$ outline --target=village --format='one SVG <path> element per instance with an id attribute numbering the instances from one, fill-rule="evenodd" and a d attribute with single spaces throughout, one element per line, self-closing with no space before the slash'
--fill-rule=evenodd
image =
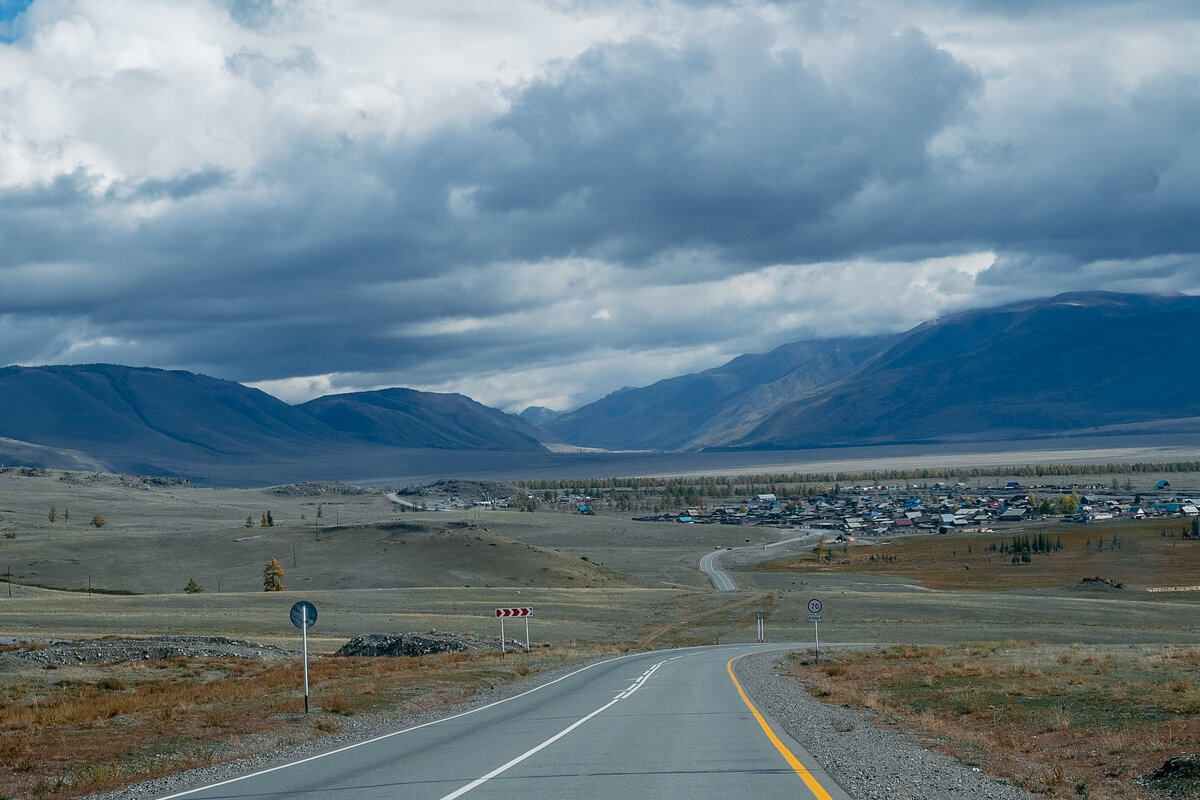
<path id="1" fill-rule="evenodd" d="M 1042 521 L 1072 521 L 1086 524 L 1116 519 L 1193 518 L 1200 516 L 1198 500 L 1173 493 L 1168 480 L 1158 482 L 1152 491 L 1141 492 L 1095 484 L 1086 486 L 1024 485 L 1012 481 L 1001 487 L 973 487 L 963 483 L 936 483 L 926 487 L 911 484 L 838 487 L 819 493 L 780 497 L 772 493 L 758 494 L 744 501 L 683 508 L 676 512 L 634 517 L 638 520 L 690 524 L 715 524 L 836 530 L 848 536 L 887 536 L 918 531 L 937 533 L 988 533 L 1004 525 Z M 574 502 L 582 514 L 592 511 L 591 498 L 559 498 L 559 503 Z"/>

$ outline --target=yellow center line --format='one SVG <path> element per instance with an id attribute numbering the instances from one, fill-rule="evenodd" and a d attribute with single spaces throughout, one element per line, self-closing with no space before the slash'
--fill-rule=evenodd
<path id="1" fill-rule="evenodd" d="M 776 735 L 762 715 L 748 697 L 733 671 L 733 662 L 749 654 L 744 654 L 730 660 L 727 665 L 727 670 L 742 699 L 753 714 L 767 736 L 781 754 L 818 800 L 834 800 L 831 796 L 809 771 L 804 766 L 796 756 L 790 751 Z"/>

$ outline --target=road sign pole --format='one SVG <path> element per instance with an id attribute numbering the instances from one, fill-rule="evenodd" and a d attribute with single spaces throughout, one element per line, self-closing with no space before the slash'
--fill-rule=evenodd
<path id="1" fill-rule="evenodd" d="M 819 624 L 822 620 L 821 612 L 823 607 L 822 601 L 814 597 L 808 604 L 810 615 L 809 619 L 814 623 L 815 649 L 815 660 L 819 663 Z"/>
<path id="2" fill-rule="evenodd" d="M 307 601 L 301 600 L 294 604 L 289 613 L 292 623 L 302 631 L 303 658 L 304 692 L 305 714 L 309 714 L 309 675 L 307 641 L 307 628 L 316 623 L 318 616 L 316 606 Z"/>
<path id="3" fill-rule="evenodd" d="M 526 637 L 526 651 L 530 652 L 530 633 L 529 618 L 532 614 L 533 609 L 530 607 L 521 607 L 517 608 L 496 608 L 495 615 L 500 619 L 502 655 L 506 653 L 505 628 L 504 621 L 507 616 L 525 617 Z"/>
<path id="4" fill-rule="evenodd" d="M 302 628 L 303 653 L 304 671 L 304 692 L 305 714 L 309 714 L 309 685 L 308 662 L 307 637 L 307 629 L 308 625 L 307 614 L 307 606 L 302 609 L 302 619 L 303 623 Z"/>

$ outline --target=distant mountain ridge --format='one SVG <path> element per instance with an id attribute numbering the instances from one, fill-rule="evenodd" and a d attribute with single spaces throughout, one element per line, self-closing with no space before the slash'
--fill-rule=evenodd
<path id="1" fill-rule="evenodd" d="M 404 449 L 525 451 L 544 452 L 528 423 L 459 395 L 442 395 L 399 389 L 330 396 L 294 407 L 258 389 L 189 372 L 102 364 L 0 368 L 0 462 L 106 470 L 142 474 L 181 474 L 242 464 L 252 474 L 256 464 L 311 463 L 315 466 L 333 459 L 350 462 L 361 456 L 386 463 L 387 452 Z"/>
<path id="2" fill-rule="evenodd" d="M 926 323 L 896 336 L 796 343 L 759 356 L 743 356 L 715 369 L 611 395 L 549 422 L 547 428 L 578 446 L 661 449 L 805 449 L 819 447 L 982 440 L 987 441 L 1136 429 L 1140 425 L 1162 429 L 1162 422 L 1200 417 L 1200 381 L 1194 368 L 1200 363 L 1200 297 L 1080 292 L 962 313 Z"/>
<path id="3" fill-rule="evenodd" d="M 1090 292 L 967 312 L 917 327 L 849 378 L 781 408 L 732 445 L 752 449 L 975 439 L 999 439 L 1088 432 L 1200 416 L 1200 383 L 1195 370 L 1200 361 L 1200 296 L 1167 297 Z"/>
<path id="4" fill-rule="evenodd" d="M 462 394 L 435 394 L 403 388 L 324 396 L 295 406 L 333 429 L 373 443 L 399 447 L 443 447 L 457 449 L 475 449 L 534 450 L 542 448 L 537 439 L 538 429 L 523 419 L 480 404 Z"/>
<path id="5" fill-rule="evenodd" d="M 764 354 L 746 354 L 710 370 L 663 380 L 645 388 L 624 388 L 593 403 L 552 419 L 542 425 L 556 437 L 572 444 L 618 450 L 693 450 L 726 444 L 751 431 L 757 423 L 782 406 L 845 377 L 894 342 L 894 335 L 851 339 L 846 338 L 789 343 Z"/>
<path id="6" fill-rule="evenodd" d="M 531 408 L 523 418 L 486 407 L 463 395 L 427 393 L 401 388 L 327 396 L 294 406 L 247 386 L 188 372 L 101 364 L 0 368 L 0 463 L 163 475 L 207 475 L 210 479 L 247 483 L 338 474 L 387 476 L 397 463 L 486 465 L 512 454 L 562 466 L 542 443 L 562 454 L 587 449 L 680 452 L 805 449 L 847 446 L 1021 440 L 1044 437 L 1200 431 L 1200 335 L 1200 297 L 1085 292 L 955 314 L 894 335 L 795 342 L 763 354 L 746 354 L 716 368 L 619 391 L 566 414 Z"/>

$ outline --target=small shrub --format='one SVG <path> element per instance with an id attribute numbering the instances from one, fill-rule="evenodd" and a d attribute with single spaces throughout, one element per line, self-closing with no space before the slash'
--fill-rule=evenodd
<path id="1" fill-rule="evenodd" d="M 204 592 L 205 590 L 203 586 L 193 578 L 190 578 L 188 583 L 184 591 L 191 594 Z"/>
<path id="2" fill-rule="evenodd" d="M 96 513 L 92 518 L 91 523 L 97 528 L 101 528 L 105 525 L 107 521 L 100 513 Z"/>
<path id="3" fill-rule="evenodd" d="M 322 710 L 327 712 L 344 716 L 349 716 L 355 713 L 352 705 L 348 699 L 342 694 L 327 697 L 322 700 L 321 705 Z"/>

